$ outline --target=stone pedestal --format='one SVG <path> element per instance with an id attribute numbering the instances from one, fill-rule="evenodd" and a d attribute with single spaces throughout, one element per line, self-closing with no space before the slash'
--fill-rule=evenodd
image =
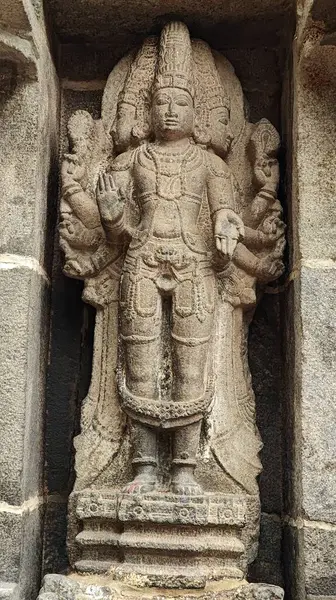
<path id="1" fill-rule="evenodd" d="M 246 563 L 242 531 L 246 522 L 246 503 L 244 497 L 227 494 L 207 494 L 199 496 L 179 496 L 169 493 L 127 494 L 109 490 L 87 490 L 73 496 L 76 515 L 83 525 L 83 530 L 75 536 L 73 552 L 75 569 L 80 573 L 109 574 L 118 580 L 142 586 L 152 586 L 170 588 L 204 588 L 207 581 L 227 579 L 243 580 Z"/>
<path id="2" fill-rule="evenodd" d="M 181 598 L 181 590 L 168 590 L 157 588 L 144 588 L 136 590 L 134 587 L 113 581 L 108 577 L 97 578 L 90 576 L 73 575 L 68 577 L 60 575 L 47 575 L 44 580 L 44 585 L 37 600 L 117 600 L 121 598 L 125 600 L 157 600 Z M 265 584 L 249 584 L 245 581 L 241 582 L 227 581 L 220 584 L 216 582 L 208 585 L 205 590 L 190 590 L 184 593 L 183 598 L 190 600 L 283 600 L 284 594 L 283 590 L 276 586 Z"/>

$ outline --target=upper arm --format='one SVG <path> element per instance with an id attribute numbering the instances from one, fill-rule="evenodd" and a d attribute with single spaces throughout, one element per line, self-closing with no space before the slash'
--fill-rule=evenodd
<path id="1" fill-rule="evenodd" d="M 115 183 L 116 187 L 121 189 L 125 194 L 127 190 L 131 181 L 132 174 L 132 170 L 134 159 L 134 150 L 130 150 L 117 156 L 114 160 L 111 166 L 111 174 Z"/>
<path id="2" fill-rule="evenodd" d="M 229 168 L 221 158 L 214 154 L 208 153 L 208 168 L 207 185 L 208 199 L 211 213 L 216 212 L 222 208 L 229 208 L 236 211 L 236 203 L 235 199 L 236 191 L 236 183 L 233 175 Z"/>

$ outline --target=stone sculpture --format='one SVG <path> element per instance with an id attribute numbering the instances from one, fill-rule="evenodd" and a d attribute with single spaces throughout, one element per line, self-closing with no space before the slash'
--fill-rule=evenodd
<path id="1" fill-rule="evenodd" d="M 191 40 L 186 25 L 173 21 L 164 27 L 159 38 L 147 38 L 137 53 L 131 52 L 114 67 L 105 87 L 101 119 L 95 122 L 86 111 L 77 111 L 68 122 L 70 150 L 63 161 L 60 236 L 65 258 L 64 273 L 84 280 L 83 299 L 97 308 L 92 381 L 82 412 L 81 431 L 75 442 L 77 478 L 69 509 L 69 550 L 71 563 L 79 572 L 104 573 L 138 586 L 201 588 L 213 581 L 242 580 L 257 550 L 259 499 L 256 478 L 262 468 L 258 456 L 262 444 L 255 423 L 255 408 L 247 357 L 247 335 L 254 308 L 264 286 L 283 273 L 284 226 L 277 191 L 279 176 L 277 157 L 280 141 L 275 128 L 265 119 L 254 125 L 245 119 L 243 91 L 230 63 L 201 40 Z M 273 598 L 275 592 L 262 590 L 238 597 Z"/>

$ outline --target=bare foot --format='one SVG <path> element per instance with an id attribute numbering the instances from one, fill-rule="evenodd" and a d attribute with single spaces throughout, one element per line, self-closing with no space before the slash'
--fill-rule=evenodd
<path id="1" fill-rule="evenodd" d="M 176 494 L 181 495 L 189 495 L 191 496 L 202 495 L 203 493 L 202 487 L 198 484 L 193 474 L 193 467 L 185 466 L 178 467 L 175 465 L 173 478 L 171 484 L 171 491 Z"/>
<path id="2" fill-rule="evenodd" d="M 151 492 L 156 488 L 157 480 L 156 467 L 146 465 L 144 466 L 138 467 L 138 471 L 134 479 L 129 483 L 125 487 L 123 491 L 130 494 L 143 494 Z"/>

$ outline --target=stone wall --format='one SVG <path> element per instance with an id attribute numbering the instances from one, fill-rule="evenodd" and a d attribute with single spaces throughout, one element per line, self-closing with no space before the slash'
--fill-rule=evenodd
<path id="1" fill-rule="evenodd" d="M 43 21 L 38 21 L 33 4 L 13 1 L 3 3 L 1 8 L 0 53 L 0 77 L 1 81 L 0 102 L 0 192 L 1 196 L 0 277 L 1 296 L 0 437 L 0 598 L 33 598 L 39 586 L 42 547 L 44 446 L 43 442 L 45 379 L 49 338 L 49 297 L 53 231 L 56 209 L 54 184 L 56 171 L 58 132 L 58 81 Z"/>
<path id="2" fill-rule="evenodd" d="M 0 187 L 1 191 L 0 272 L 1 285 L 0 410 L 0 598 L 36 599 L 41 573 L 59 572 L 67 568 L 65 541 L 67 501 L 74 479 L 72 440 L 78 430 L 80 402 L 86 394 L 90 371 L 94 311 L 81 302 L 81 283 L 64 279 L 58 242 L 54 243 L 57 209 L 58 140 L 65 150 L 65 122 L 70 112 L 83 107 L 97 117 L 105 79 L 118 58 L 144 35 L 161 25 L 166 11 L 156 1 L 149 6 L 137 1 L 134 13 L 113 11 L 107 2 L 93 13 L 89 2 L 68 4 L 59 0 L 47 0 L 45 20 L 42 3 L 28 0 L 4 0 L 0 11 Z M 259 557 L 250 570 L 251 580 L 285 584 L 288 600 L 336 598 L 335 412 L 336 372 L 335 276 L 336 86 L 336 11 L 333 0 L 299 0 L 295 3 L 262 1 L 222 4 L 196 2 L 191 14 L 186 3 L 170 2 L 170 12 L 190 21 L 193 31 L 227 55 L 236 68 L 249 101 L 252 121 L 266 115 L 281 130 L 284 149 L 282 158 L 283 176 L 281 198 L 288 212 L 288 276 L 280 286 L 271 288 L 259 307 L 251 330 L 250 361 L 257 398 L 258 424 L 265 444 L 262 456 L 264 471 L 261 477 L 262 519 Z"/>
<path id="3" fill-rule="evenodd" d="M 336 246 L 335 209 L 336 156 L 335 151 L 336 127 L 335 96 L 336 88 L 336 52 L 334 35 L 336 12 L 332 2 L 305 2 L 300 8 L 293 57 L 292 190 L 292 203 L 290 213 L 290 255 L 291 271 L 284 311 L 284 319 L 287 323 L 285 346 L 287 353 L 288 392 L 285 431 L 287 435 L 286 492 L 286 533 L 284 555 L 288 568 L 288 597 L 294 599 L 336 597 L 335 543 L 336 539 L 335 500 L 335 426 L 336 368 L 335 306 L 335 250 Z"/>

